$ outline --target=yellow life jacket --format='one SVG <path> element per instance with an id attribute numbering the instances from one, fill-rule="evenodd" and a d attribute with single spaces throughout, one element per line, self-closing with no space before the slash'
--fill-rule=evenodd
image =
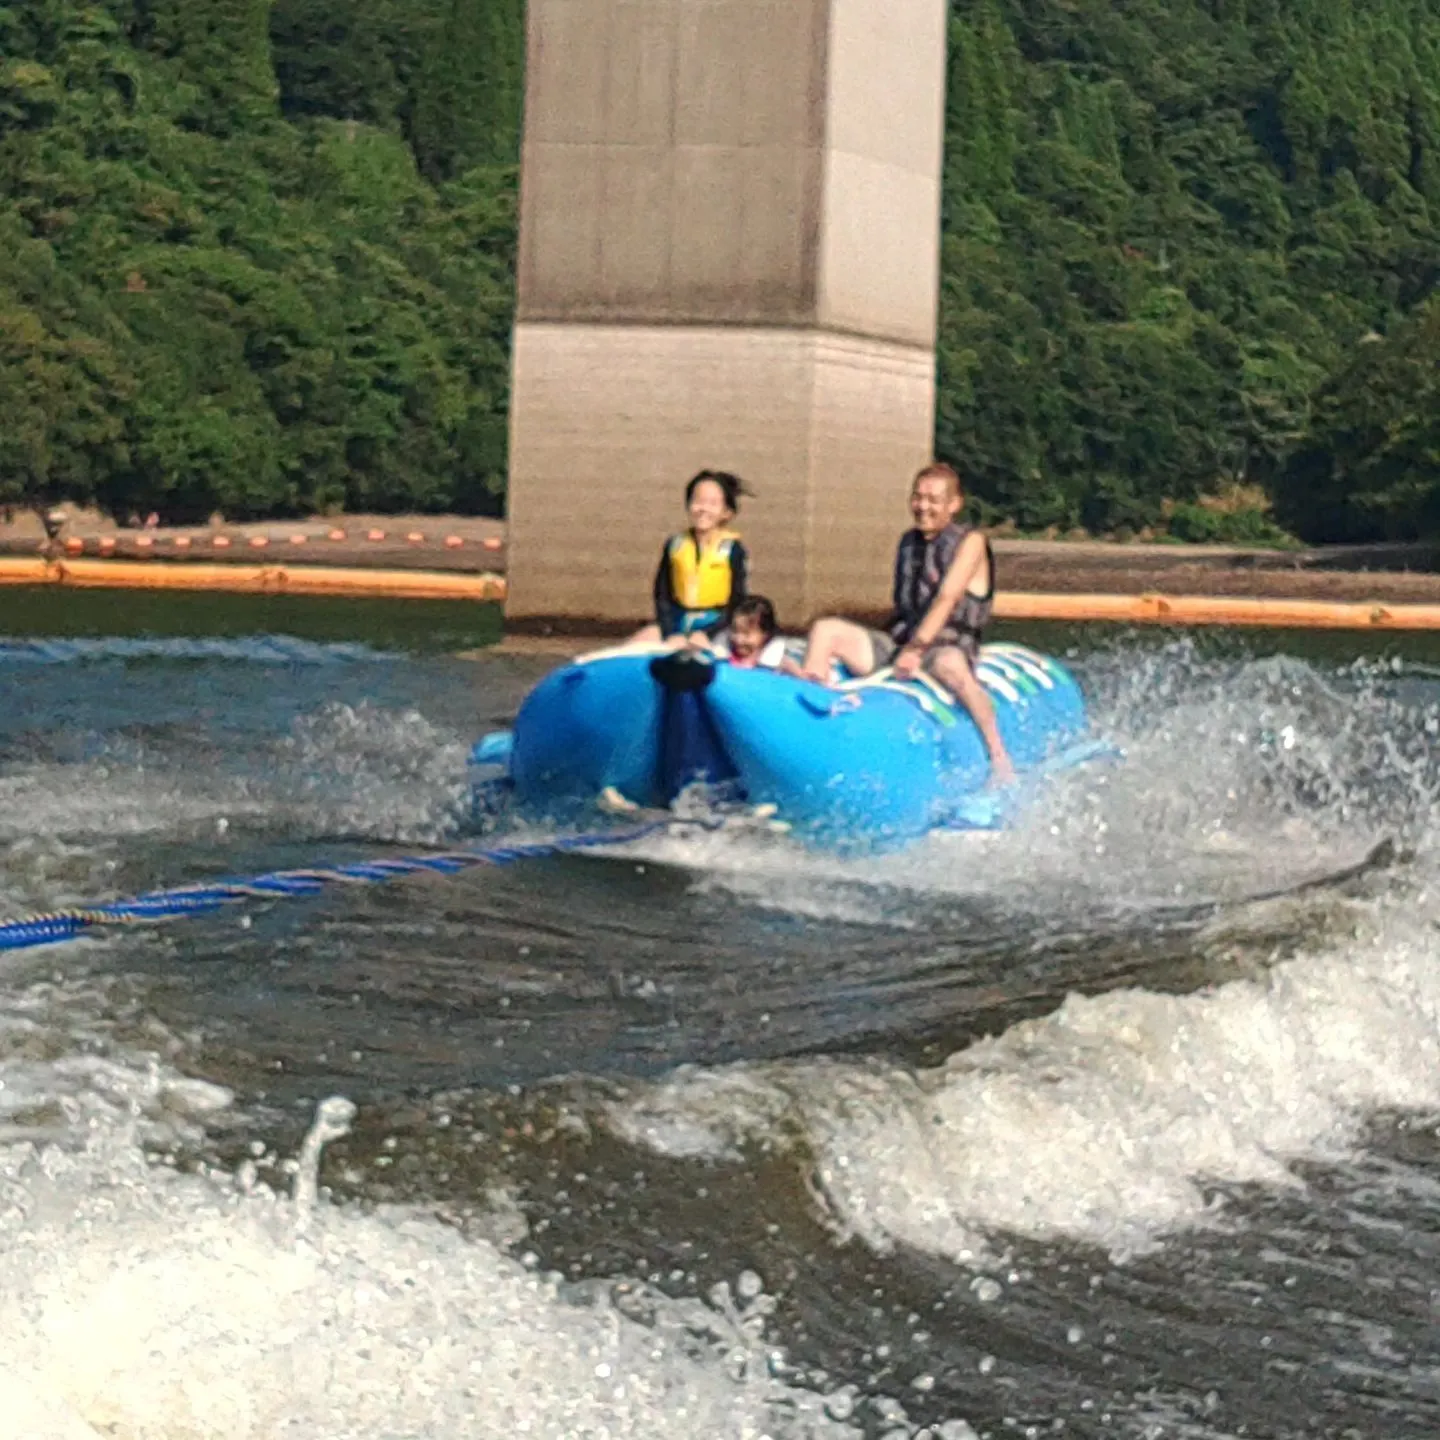
<path id="1" fill-rule="evenodd" d="M 688 611 L 721 611 L 730 604 L 732 584 L 731 553 L 739 534 L 728 531 L 718 531 L 703 548 L 698 545 L 693 532 L 685 531 L 672 537 L 668 544 L 668 550 L 672 592 L 678 605 Z"/>

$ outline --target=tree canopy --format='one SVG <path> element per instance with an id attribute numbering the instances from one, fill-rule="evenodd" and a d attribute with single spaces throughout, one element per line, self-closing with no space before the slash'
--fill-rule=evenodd
<path id="1" fill-rule="evenodd" d="M 1228 482 L 1266 486 L 1288 524 L 1310 539 L 1409 535 L 1440 522 L 1440 463 L 1433 417 L 1440 330 L 1427 303 L 1440 271 L 1440 4 L 1418 0 L 955 0 L 951 17 L 937 446 L 966 467 L 987 510 L 1030 527 L 1138 528 Z"/>
<path id="2" fill-rule="evenodd" d="M 0 504 L 72 499 L 181 519 L 324 509 L 497 509 L 503 493 L 525 20 L 519 0 L 0 0 Z M 1440 529 L 1440 299 L 1440 0 L 952 0 L 946 131 L 936 450 L 961 464 L 986 515 L 1022 526 L 1208 533 L 1204 497 L 1240 484 L 1269 495 L 1281 522 L 1308 539 L 1405 537 Z"/>
<path id="3" fill-rule="evenodd" d="M 0 5 L 0 502 L 92 501 L 115 511 L 160 509 L 169 519 L 199 519 L 217 507 L 241 517 L 327 508 L 496 509 L 503 493 L 523 0 L 410 0 L 361 4 L 324 0 L 111 0 L 86 7 L 58 0 Z"/>

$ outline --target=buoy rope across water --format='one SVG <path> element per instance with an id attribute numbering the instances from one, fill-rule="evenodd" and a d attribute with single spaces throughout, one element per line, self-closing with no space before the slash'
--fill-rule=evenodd
<path id="1" fill-rule="evenodd" d="M 328 885 L 382 883 L 421 873 L 454 874 L 480 866 L 496 866 L 636 841 L 680 825 L 708 825 L 706 821 L 663 817 L 612 830 L 554 837 L 546 840 L 410 855 L 320 867 L 270 872 L 252 877 L 147 892 L 133 898 L 59 910 L 0 922 L 0 951 L 20 950 L 65 941 L 93 928 L 153 923 L 208 912 L 245 900 L 288 898 L 316 895 Z"/>

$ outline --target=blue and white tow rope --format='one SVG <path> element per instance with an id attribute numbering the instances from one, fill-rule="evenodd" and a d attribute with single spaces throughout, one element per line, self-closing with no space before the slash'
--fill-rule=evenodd
<path id="1" fill-rule="evenodd" d="M 557 837 L 547 840 L 405 856 L 329 866 L 271 872 L 251 877 L 148 892 L 133 898 L 47 912 L 0 923 L 0 951 L 22 950 L 68 940 L 92 928 L 153 923 L 210 912 L 241 901 L 313 896 L 332 884 L 375 884 L 424 873 L 449 875 L 480 866 L 497 866 L 637 841 L 673 827 L 678 821 L 666 817 L 614 830 Z"/>

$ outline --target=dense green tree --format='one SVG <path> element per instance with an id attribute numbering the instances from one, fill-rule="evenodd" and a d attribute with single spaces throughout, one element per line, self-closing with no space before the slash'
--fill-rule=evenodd
<path id="1" fill-rule="evenodd" d="M 495 0 L 483 5 L 471 0 L 436 0 L 438 13 L 425 38 L 412 82 L 412 96 L 408 108 L 408 133 L 421 169 L 433 180 L 452 179 L 474 165 L 503 163 L 517 155 L 523 96 L 524 0 Z"/>
<path id="2" fill-rule="evenodd" d="M 1370 334 L 1357 346 L 1343 370 L 1323 386 L 1316 399 L 1314 423 L 1279 477 L 1276 507 L 1282 519 L 1304 539 L 1407 539 L 1440 533 L 1440 299 L 1432 299 L 1385 337 Z"/>
<path id="3" fill-rule="evenodd" d="M 37 0 L 0 7 L 0 392 L 9 430 L 0 453 L 0 500 L 44 503 L 61 491 L 124 512 L 157 508 L 171 518 L 274 514 L 325 506 L 496 509 L 503 492 L 509 327 L 512 302 L 520 34 L 513 0 L 463 7 L 282 5 L 272 14 L 268 0 L 112 0 L 88 7 Z M 499 79 L 489 112 L 470 95 L 471 128 L 432 135 L 421 159 L 406 130 L 426 63 L 465 73 L 465 44 Z M 318 37 L 347 62 L 331 69 L 301 54 Z"/>
<path id="4" fill-rule="evenodd" d="M 19 302 L 15 294 L 0 285 L 0 413 L 6 418 L 0 429 L 0 504 L 42 507 L 66 498 L 94 500 L 108 460 L 119 458 L 122 424 L 114 409 L 120 388 L 113 373 L 113 357 L 94 339 L 60 334 L 36 311 Z"/>
<path id="5" fill-rule="evenodd" d="M 0 0 L 0 406 L 0 500 L 42 504 L 62 491 L 119 509 L 260 515 L 331 506 L 496 508 L 503 490 L 524 40 L 521 0 Z M 1435 449 L 1435 292 L 1440 270 L 1440 2 L 1431 0 L 952 0 L 944 175 L 937 449 L 963 464 L 983 512 L 1027 526 L 1210 531 L 1205 495 L 1238 482 L 1271 487 L 1279 515 L 1309 537 L 1416 534 L 1440 528 Z"/>
<path id="6" fill-rule="evenodd" d="M 397 64 L 399 46 L 392 31 L 391 8 L 381 0 L 274 0 L 270 27 L 276 72 L 284 114 L 294 119 L 315 116 L 364 121 L 382 128 L 395 124 L 402 95 Z"/>
<path id="7" fill-rule="evenodd" d="M 954 0 L 949 82 L 937 445 L 970 469 L 983 507 L 1027 526 L 1137 527 L 1158 522 L 1172 505 L 1237 480 L 1283 484 L 1287 507 L 1327 444 L 1364 445 L 1337 417 L 1362 384 L 1351 363 L 1362 337 L 1400 327 L 1440 279 L 1440 6 L 1425 0 L 1050 0 Z M 1403 512 L 1412 528 L 1432 512 L 1391 490 L 1401 450 L 1390 446 L 1386 464 L 1346 463 L 1351 485 L 1377 488 L 1390 530 Z"/>
<path id="8" fill-rule="evenodd" d="M 123 414 L 134 393 L 133 381 L 115 344 L 124 335 L 56 263 L 49 246 L 28 237 L 13 217 L 0 216 L 0 442 L 0 504 L 42 507 L 65 498 L 93 501 L 106 476 L 126 463 Z"/>

